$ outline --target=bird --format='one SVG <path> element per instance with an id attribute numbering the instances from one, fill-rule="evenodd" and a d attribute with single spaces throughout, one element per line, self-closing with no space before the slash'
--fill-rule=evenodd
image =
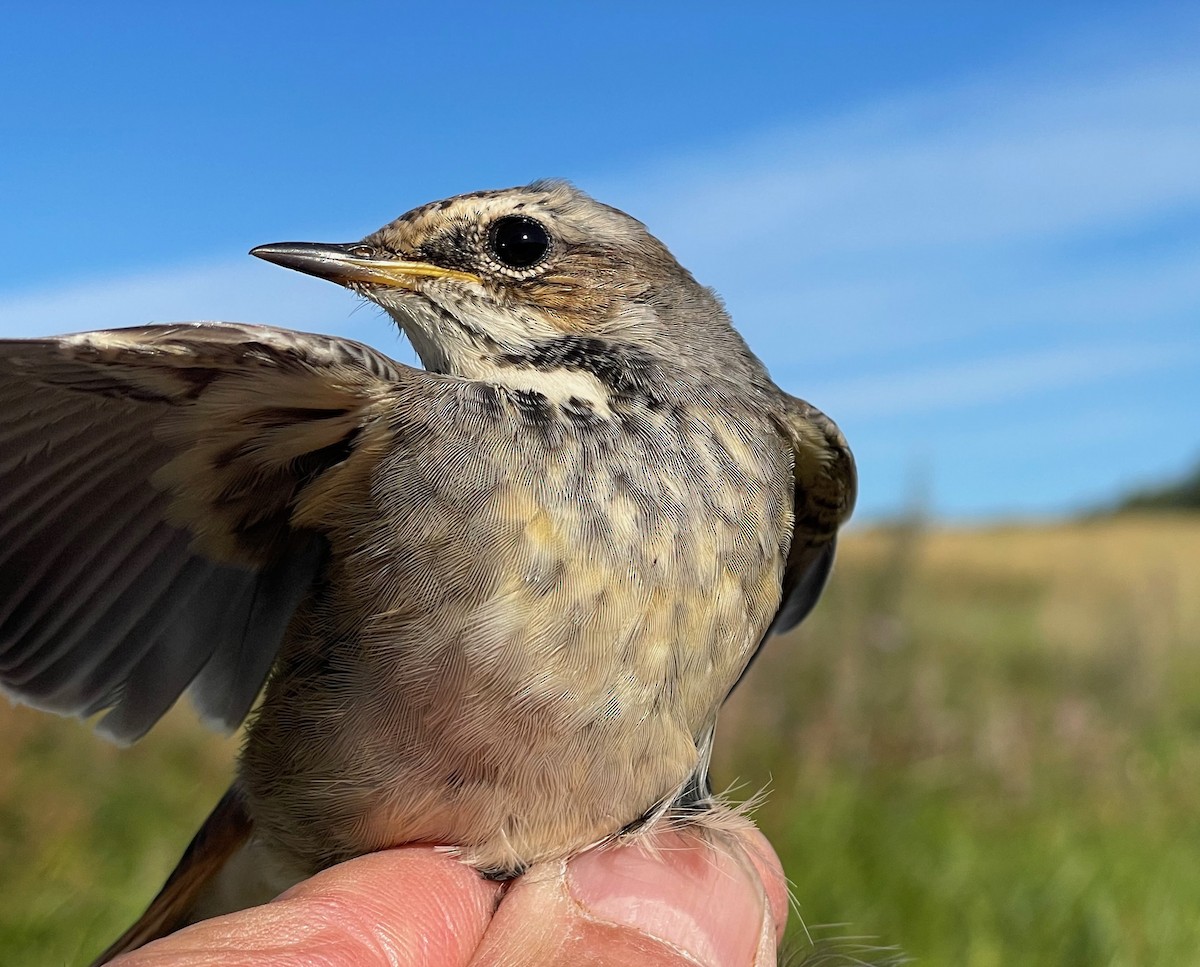
<path id="1" fill-rule="evenodd" d="M 559 180 L 471 193 L 417 207 L 354 244 L 282 243 L 259 246 L 250 255 L 340 285 L 384 310 L 411 342 L 422 366 L 407 366 L 351 339 L 238 323 L 174 323 L 0 342 L 0 685 L 11 699 L 56 713 L 98 719 L 97 731 L 121 744 L 137 740 L 186 692 L 206 724 L 246 731 L 234 780 L 145 914 L 96 964 L 202 918 L 264 902 L 318 870 L 369 851 L 407 843 L 438 844 L 494 880 L 674 821 L 704 825 L 720 812 L 707 773 L 719 708 L 765 641 L 792 628 L 810 612 L 824 588 L 857 489 L 854 459 L 838 426 L 817 408 L 781 390 L 735 329 L 718 295 L 698 282 L 639 220 Z"/>

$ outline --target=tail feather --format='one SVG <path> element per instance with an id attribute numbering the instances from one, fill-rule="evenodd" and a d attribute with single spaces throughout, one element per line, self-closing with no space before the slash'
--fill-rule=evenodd
<path id="1" fill-rule="evenodd" d="M 121 954 L 129 952 L 175 931 L 193 921 L 192 913 L 198 901 L 228 860 L 248 841 L 253 824 L 245 809 L 241 792 L 235 784 L 221 799 L 200 828 L 161 890 L 138 920 L 91 963 L 90 967 L 101 967 Z"/>

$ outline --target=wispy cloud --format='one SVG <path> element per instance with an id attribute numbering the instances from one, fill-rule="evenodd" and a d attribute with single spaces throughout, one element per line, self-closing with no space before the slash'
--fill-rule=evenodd
<path id="1" fill-rule="evenodd" d="M 297 329 L 333 332 L 368 341 L 394 354 L 405 353 L 396 340 L 394 328 L 376 308 L 356 303 L 343 289 L 281 270 L 248 257 L 59 287 L 52 290 L 0 296 L 0 336 L 28 336 L 189 320 L 242 321 L 282 325 Z"/>
<path id="2" fill-rule="evenodd" d="M 695 255 L 762 259 L 756 240 L 786 234 L 789 244 L 776 254 L 789 263 L 846 251 L 860 254 L 900 249 L 1007 243 L 1052 239 L 1200 204 L 1200 77 L 1191 64 L 1128 66 L 1120 73 L 1067 80 L 998 76 L 951 91 L 921 91 L 885 102 L 837 120 L 799 130 L 777 130 L 733 149 L 666 165 L 643 174 L 623 191 L 638 211 L 652 211 Z"/>
<path id="3" fill-rule="evenodd" d="M 811 394 L 843 420 L 882 417 L 891 420 L 917 414 L 934 414 L 950 410 L 959 411 L 1049 392 L 1059 392 L 1110 380 L 1117 376 L 1184 369 L 1192 372 L 1200 363 L 1200 342 L 1178 342 L 1149 345 L 1138 343 L 1101 346 L 1079 346 L 963 361 L 878 376 L 852 378 L 839 381 L 816 381 Z"/>
<path id="4" fill-rule="evenodd" d="M 821 331 L 834 357 L 958 337 L 963 331 L 1089 321 L 1094 324 L 1183 310 L 1200 302 L 1200 77 L 1194 69 L 1141 64 L 1113 74 L 1061 81 L 995 78 L 956 90 L 915 93 L 814 128 L 776 131 L 751 143 L 697 160 L 666 164 L 610 189 L 655 226 L 697 271 L 723 291 L 740 323 L 771 358 L 786 359 L 788 346 Z M 1186 248 L 1130 261 L 1122 239 L 1165 220 L 1191 216 Z M 1105 255 L 1078 250 L 1106 239 L 1118 250 Z"/>

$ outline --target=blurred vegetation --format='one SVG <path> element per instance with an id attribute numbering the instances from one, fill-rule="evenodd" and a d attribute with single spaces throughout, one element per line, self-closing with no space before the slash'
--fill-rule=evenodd
<path id="1" fill-rule="evenodd" d="M 917 524 L 850 536 L 825 600 L 797 635 L 769 649 L 727 707 L 717 778 L 741 775 L 748 789 L 770 780 L 770 797 L 757 816 L 782 855 L 805 924 L 834 924 L 899 945 L 920 964 L 995 967 L 1015 965 L 1184 965 L 1200 960 L 1200 518 L 1184 516 L 1114 519 L 1058 526 L 922 533 Z"/>
<path id="2" fill-rule="evenodd" d="M 1142 489 L 1134 492 L 1120 502 L 1117 509 L 1122 512 L 1134 511 L 1189 510 L 1200 510 L 1200 462 L 1189 474 L 1174 482 Z"/>
<path id="3" fill-rule="evenodd" d="M 926 532 L 918 523 L 849 534 L 827 597 L 799 633 L 768 648 L 724 713 L 714 778 L 750 794 L 769 783 L 769 796 L 756 815 L 783 856 L 799 909 L 792 932 L 802 940 L 801 918 L 814 936 L 870 935 L 903 948 L 918 964 L 981 967 L 1057 965 L 1177 965 L 1197 963 L 1200 942 L 1200 517 L 1154 515 L 1046 527 Z M 80 963 L 107 943 L 140 912 L 228 781 L 235 742 L 204 736 L 183 708 L 133 750 L 114 750 L 77 724 L 0 704 L 0 866 L 6 902 L 0 906 L 0 963 L 18 965 Z"/>

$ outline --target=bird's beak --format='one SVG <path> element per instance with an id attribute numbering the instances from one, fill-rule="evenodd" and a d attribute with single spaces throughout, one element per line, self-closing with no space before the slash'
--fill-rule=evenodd
<path id="1" fill-rule="evenodd" d="M 344 285 L 359 283 L 396 288 L 414 289 L 421 278 L 447 278 L 478 283 L 482 280 L 476 275 L 427 263 L 377 256 L 369 246 L 359 243 L 338 244 L 330 243 L 283 242 L 259 246 L 251 250 L 249 254 L 288 268 Z"/>

